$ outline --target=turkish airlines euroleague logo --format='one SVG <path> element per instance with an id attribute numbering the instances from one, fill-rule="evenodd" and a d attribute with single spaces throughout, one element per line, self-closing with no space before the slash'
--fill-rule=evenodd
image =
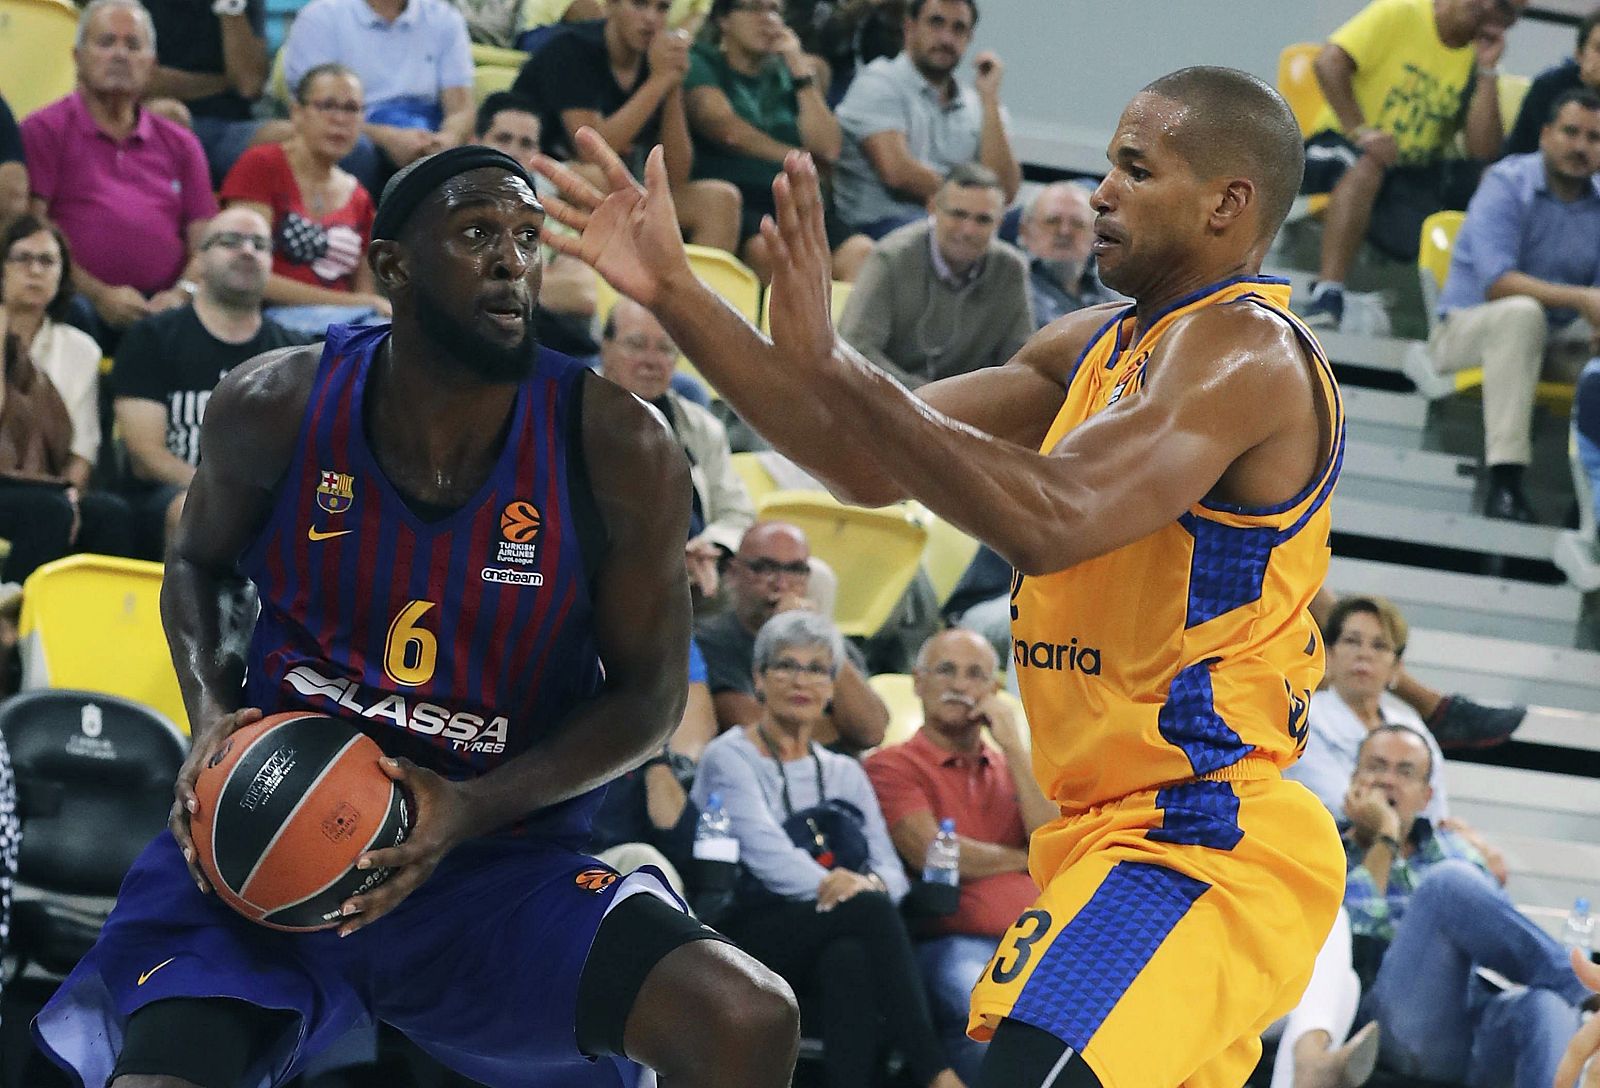
<path id="1" fill-rule="evenodd" d="M 540 513 L 530 502 L 518 500 L 507 505 L 502 512 L 500 522 L 501 532 L 506 541 L 519 544 L 531 544 L 537 536 L 541 523 Z"/>
<path id="2" fill-rule="evenodd" d="M 542 584 L 542 576 L 536 571 L 517 569 L 536 566 L 538 558 L 538 540 L 542 524 L 541 514 L 531 501 L 515 500 L 503 507 L 500 518 L 500 531 L 502 539 L 499 543 L 495 558 L 496 563 L 504 565 L 484 567 L 482 574 L 484 580 L 506 584 L 538 586 Z"/>

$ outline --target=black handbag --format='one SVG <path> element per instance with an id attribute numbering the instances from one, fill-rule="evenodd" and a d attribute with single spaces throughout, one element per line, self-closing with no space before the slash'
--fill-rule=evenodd
<path id="1" fill-rule="evenodd" d="M 819 803 L 799 810 L 793 808 L 782 760 L 763 730 L 758 727 L 757 732 L 768 752 L 778 765 L 785 816 L 780 825 L 791 840 L 826 869 L 847 869 L 864 875 L 869 873 L 869 849 L 865 829 L 865 817 L 859 808 L 848 801 L 827 798 L 821 760 L 814 742 L 810 749 L 816 775 Z M 746 870 L 739 897 L 741 904 L 770 902 L 779 899 Z"/>

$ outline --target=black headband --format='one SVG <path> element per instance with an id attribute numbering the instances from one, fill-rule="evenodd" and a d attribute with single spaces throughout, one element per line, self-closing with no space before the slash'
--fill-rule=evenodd
<path id="1" fill-rule="evenodd" d="M 382 193 L 372 229 L 372 239 L 396 239 L 418 205 L 445 182 L 458 174 L 485 167 L 496 167 L 521 178 L 533 189 L 534 183 L 528 171 L 513 158 L 498 150 L 482 145 L 465 145 L 451 148 L 422 159 L 395 174 L 386 185 Z"/>

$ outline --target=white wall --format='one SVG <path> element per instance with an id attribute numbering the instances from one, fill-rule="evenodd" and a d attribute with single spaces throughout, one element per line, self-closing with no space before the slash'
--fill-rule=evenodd
<path id="1" fill-rule="evenodd" d="M 1007 64 L 1003 96 L 1010 113 L 1018 152 L 1024 162 L 1095 173 L 1104 168 L 1104 148 L 1123 105 L 1142 85 L 1167 72 L 1192 64 L 1221 64 L 1244 69 L 1272 83 L 1279 51 L 1288 43 L 1321 40 L 1363 5 L 1359 0 L 981 0 L 981 17 L 971 55 L 984 48 L 997 50 Z M 1571 28 L 1526 19 L 1513 30 L 1503 68 L 1530 76 L 1573 49 Z"/>

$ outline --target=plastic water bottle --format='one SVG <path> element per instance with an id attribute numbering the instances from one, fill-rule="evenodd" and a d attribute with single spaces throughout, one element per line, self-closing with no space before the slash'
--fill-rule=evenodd
<path id="1" fill-rule="evenodd" d="M 1564 923 L 1562 943 L 1567 949 L 1576 949 L 1586 958 L 1592 957 L 1595 920 L 1591 913 L 1588 899 L 1580 896 L 1576 900 Z"/>
<path id="2" fill-rule="evenodd" d="M 923 883 L 955 887 L 959 885 L 960 843 L 955 830 L 955 821 L 949 817 L 940 821 L 939 830 L 927 849 L 923 873 Z"/>
<path id="3" fill-rule="evenodd" d="M 739 843 L 732 833 L 731 819 L 723 806 L 720 793 L 711 793 L 699 818 L 693 846 L 693 856 L 696 860 L 727 863 L 737 863 L 739 859 Z"/>

